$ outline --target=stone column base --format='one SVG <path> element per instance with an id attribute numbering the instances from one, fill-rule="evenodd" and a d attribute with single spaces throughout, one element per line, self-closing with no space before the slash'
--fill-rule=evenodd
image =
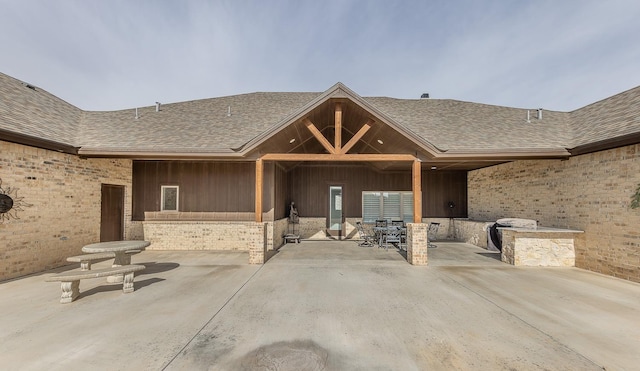
<path id="1" fill-rule="evenodd" d="M 264 264 L 265 260 L 265 256 L 267 244 L 266 241 L 267 237 L 266 232 L 266 223 L 255 223 L 252 229 L 251 234 L 252 238 L 248 241 L 249 245 L 249 264 Z"/>
<path id="2" fill-rule="evenodd" d="M 420 223 L 407 223 L 407 261 L 413 265 L 427 265 L 428 263 L 427 253 L 428 245 L 427 235 L 428 229 L 428 224 Z"/>

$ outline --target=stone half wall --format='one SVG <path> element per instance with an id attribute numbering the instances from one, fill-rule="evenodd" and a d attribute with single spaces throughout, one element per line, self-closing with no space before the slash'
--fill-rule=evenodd
<path id="1" fill-rule="evenodd" d="M 326 224 L 327 222 L 325 217 L 301 217 L 299 225 L 297 226 L 297 230 L 302 239 L 327 239 L 328 237 L 326 231 L 327 229 Z M 361 218 L 345 218 L 344 227 L 346 239 L 355 239 L 360 238 L 355 225 L 357 221 L 361 221 Z M 285 233 L 288 227 L 285 223 Z"/>
<path id="2" fill-rule="evenodd" d="M 631 196 L 640 182 L 640 145 L 634 145 L 573 157 L 567 160 L 526 160 L 499 165 L 470 172 L 468 178 L 468 192 L 469 218 L 476 220 L 494 220 L 507 217 L 525 218 L 537 220 L 540 226 L 581 230 L 585 232 L 576 236 L 575 247 L 575 266 L 640 283 L 640 209 L 630 209 Z"/>
<path id="3" fill-rule="evenodd" d="M 297 231 L 302 239 L 326 239 L 326 218 L 322 218 L 300 217 Z"/>
<path id="4" fill-rule="evenodd" d="M 274 236 L 274 240 L 273 244 L 275 249 L 281 247 L 284 243 L 284 235 L 287 234 L 288 223 L 288 219 L 287 218 L 274 221 L 273 232 Z"/>
<path id="5" fill-rule="evenodd" d="M 140 235 L 131 224 L 131 161 L 120 159 L 82 159 L 77 156 L 0 141 L 0 177 L 3 189 L 12 188 L 18 189 L 18 197 L 22 198 L 23 202 L 32 205 L 17 213 L 18 219 L 4 220 L 0 225 L 0 281 L 68 264 L 65 259 L 70 256 L 80 254 L 82 246 L 100 241 L 101 184 L 125 185 L 125 239 L 131 239 Z"/>
<path id="6" fill-rule="evenodd" d="M 141 233 L 141 239 L 149 240 L 154 239 L 158 249 L 177 250 L 237 250 L 248 251 L 251 243 L 244 245 L 241 241 L 247 241 L 246 239 L 238 240 L 238 233 L 242 239 L 248 228 L 252 228 L 256 223 L 251 220 L 255 217 L 254 213 L 183 212 L 182 212 L 145 212 L 145 222 L 140 222 L 144 229 Z M 287 230 L 287 219 L 263 222 L 266 235 L 263 241 L 268 251 L 277 249 L 283 245 L 284 241 L 283 237 Z M 176 241 L 182 241 L 183 247 L 170 247 L 176 245 Z M 190 236 L 186 241 L 185 236 Z"/>
<path id="7" fill-rule="evenodd" d="M 144 239 L 152 243 L 147 250 L 221 250 L 248 251 L 257 244 L 268 246 L 267 239 L 269 223 L 260 223 L 244 221 L 192 221 L 168 220 L 164 221 L 144 221 Z"/>
<path id="8" fill-rule="evenodd" d="M 422 222 L 428 225 L 429 223 L 434 222 L 440 223 L 436 237 L 437 240 L 444 240 L 465 242 L 471 244 L 484 248 L 487 248 L 486 229 L 486 225 L 491 223 L 458 218 L 423 218 Z"/>

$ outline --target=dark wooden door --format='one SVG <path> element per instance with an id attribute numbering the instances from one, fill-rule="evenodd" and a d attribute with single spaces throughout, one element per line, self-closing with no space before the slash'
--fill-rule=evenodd
<path id="1" fill-rule="evenodd" d="M 124 186 L 102 184 L 101 195 L 101 217 L 100 240 L 102 242 L 123 240 L 124 232 Z"/>

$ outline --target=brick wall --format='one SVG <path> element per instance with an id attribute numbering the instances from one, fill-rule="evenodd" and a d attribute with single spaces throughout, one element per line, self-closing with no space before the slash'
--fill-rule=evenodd
<path id="1" fill-rule="evenodd" d="M 301 238 L 306 239 L 326 239 L 326 218 L 300 217 L 299 219 L 300 223 L 297 227 L 297 231 Z"/>
<path id="2" fill-rule="evenodd" d="M 407 261 L 413 265 L 428 265 L 428 240 L 427 238 L 428 224 L 420 223 L 407 223 L 407 234 L 406 238 L 407 242 Z"/>
<path id="3" fill-rule="evenodd" d="M 287 234 L 288 224 L 288 218 L 284 218 L 269 223 L 272 224 L 271 233 L 268 232 L 268 236 L 267 240 L 268 246 L 267 250 L 272 250 L 277 249 L 284 244 L 284 240 L 283 235 Z"/>
<path id="4" fill-rule="evenodd" d="M 266 223 L 232 221 L 228 222 L 222 221 L 175 221 L 143 221 L 145 240 L 152 243 L 146 250 L 224 250 L 247 251 L 256 243 L 265 245 Z"/>
<path id="5" fill-rule="evenodd" d="M 640 182 L 640 145 L 633 145 L 574 157 L 567 160 L 539 160 L 519 161 L 469 172 L 468 183 L 469 218 L 476 220 L 494 220 L 506 217 L 536 219 L 541 226 L 584 230 L 584 234 L 578 235 L 576 243 L 576 266 L 640 283 L 640 209 L 630 209 L 631 196 Z"/>
<path id="6" fill-rule="evenodd" d="M 83 245 L 98 242 L 100 233 L 101 184 L 125 185 L 125 235 L 128 240 L 137 232 L 131 226 L 131 161 L 118 159 L 82 159 L 71 155 L 0 141 L 0 179 L 5 190 L 9 187 L 18 189 L 18 196 L 23 198 L 23 202 L 32 205 L 17 213 L 18 219 L 6 220 L 0 223 L 0 281 L 67 264 L 66 257 L 79 254 Z"/>

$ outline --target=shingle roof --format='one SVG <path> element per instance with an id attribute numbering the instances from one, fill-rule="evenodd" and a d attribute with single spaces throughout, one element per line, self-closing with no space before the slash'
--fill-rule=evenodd
<path id="1" fill-rule="evenodd" d="M 266 130 L 315 97 L 320 93 L 252 93 L 247 94 L 161 105 L 158 113 L 155 106 L 139 108 L 137 120 L 134 109 L 110 112 L 85 112 L 82 122 L 81 136 L 83 140 L 83 146 L 91 148 L 134 149 L 141 151 L 147 150 L 175 152 L 208 151 L 221 153 L 230 152 Z"/>
<path id="2" fill-rule="evenodd" d="M 529 148 L 565 148 L 570 141 L 569 114 L 560 112 L 544 111 L 541 120 L 536 119 L 536 110 L 530 110 L 530 119 L 527 123 L 527 110 L 458 101 L 446 99 L 414 99 L 410 100 L 378 97 L 379 98 L 363 98 L 385 113 L 397 123 L 406 127 L 432 143 L 441 150 L 461 151 L 466 150 Z"/>
<path id="3" fill-rule="evenodd" d="M 570 147 L 575 147 L 640 132 L 640 86 L 605 99 L 579 109 L 571 113 L 571 119 L 574 137 Z"/>
<path id="4" fill-rule="evenodd" d="M 255 138 L 280 125 L 310 103 L 323 98 L 323 92 L 301 93 L 254 93 L 160 105 L 159 113 L 154 106 L 138 108 L 138 119 L 135 109 L 103 112 L 83 111 L 37 87 L 33 88 L 0 72 L 0 130 L 36 137 L 87 149 L 110 151 L 164 152 L 168 154 L 196 152 L 218 154 L 232 153 Z M 383 97 L 358 97 L 394 123 L 442 151 L 457 152 L 471 151 L 477 153 L 506 150 L 570 148 L 633 133 L 640 133 L 640 86 L 572 112 L 543 111 L 542 119 L 538 120 L 536 110 L 530 110 L 530 122 L 527 122 L 527 110 L 444 99 L 398 99 Z"/>
<path id="5" fill-rule="evenodd" d="M 76 135 L 82 113 L 80 109 L 41 89 L 0 73 L 0 128 L 12 132 L 62 143 L 74 146 L 79 143 Z"/>

